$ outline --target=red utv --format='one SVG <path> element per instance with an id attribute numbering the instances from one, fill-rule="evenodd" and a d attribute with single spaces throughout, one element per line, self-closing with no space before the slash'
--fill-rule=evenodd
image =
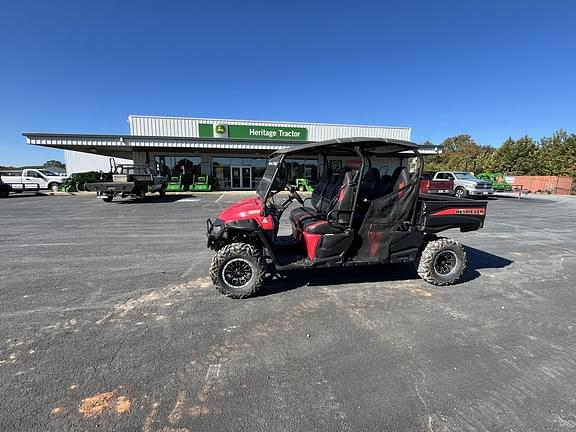
<path id="1" fill-rule="evenodd" d="M 261 288 L 266 274 L 298 268 L 336 267 L 405 262 L 415 262 L 418 274 L 427 282 L 438 285 L 452 284 L 461 276 L 466 266 L 466 254 L 462 245 L 452 239 L 435 237 L 438 232 L 457 227 L 463 232 L 477 230 L 483 226 L 487 203 L 418 193 L 423 166 L 423 159 L 416 144 L 401 140 L 369 138 L 347 138 L 299 145 L 276 151 L 270 158 L 265 172 L 254 197 L 241 200 L 223 210 L 215 221 L 207 220 L 208 247 L 216 251 L 210 270 L 211 279 L 218 290 L 229 297 L 242 298 L 252 295 Z M 277 202 L 276 196 L 285 189 L 287 182 L 286 158 L 319 157 L 322 169 L 321 179 L 316 186 L 311 198 L 304 200 L 292 186 L 286 199 Z M 289 215 L 292 231 L 290 236 L 277 235 L 281 217 L 294 201 L 301 205 L 292 210 Z M 331 160 L 346 161 L 360 169 L 344 168 L 333 174 L 329 168 Z M 382 171 L 393 174 L 380 176 Z"/>

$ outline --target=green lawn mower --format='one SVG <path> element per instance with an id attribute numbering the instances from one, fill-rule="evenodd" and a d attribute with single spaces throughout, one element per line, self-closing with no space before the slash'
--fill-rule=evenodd
<path id="1" fill-rule="evenodd" d="M 190 185 L 189 190 L 192 191 L 204 191 L 208 192 L 212 190 L 212 187 L 211 180 L 210 176 L 195 176 L 192 185 Z"/>
<path id="2" fill-rule="evenodd" d="M 293 180 L 293 182 L 292 186 L 297 190 L 301 192 L 313 192 L 314 190 L 314 185 L 311 180 L 310 180 L 306 178 L 297 178 Z"/>
<path id="3" fill-rule="evenodd" d="M 166 190 L 168 192 L 207 191 L 211 191 L 212 189 L 211 179 L 210 176 L 197 176 L 182 175 L 171 177 L 167 185 Z"/>
<path id="4" fill-rule="evenodd" d="M 170 177 L 166 187 L 166 192 L 179 192 L 188 191 L 188 189 L 193 182 L 194 179 L 193 176 L 187 175 L 182 175 L 178 176 L 174 176 Z"/>

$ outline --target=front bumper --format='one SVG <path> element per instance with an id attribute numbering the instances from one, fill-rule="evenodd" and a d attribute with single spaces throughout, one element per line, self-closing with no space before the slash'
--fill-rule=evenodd
<path id="1" fill-rule="evenodd" d="M 207 230 L 207 247 L 213 249 L 214 249 L 221 238 L 224 232 L 224 224 L 222 220 L 217 219 L 213 222 L 208 218 L 206 222 Z"/>
<path id="2" fill-rule="evenodd" d="M 494 193 L 494 189 L 468 189 L 468 194 L 472 196 L 484 196 L 493 195 Z"/>

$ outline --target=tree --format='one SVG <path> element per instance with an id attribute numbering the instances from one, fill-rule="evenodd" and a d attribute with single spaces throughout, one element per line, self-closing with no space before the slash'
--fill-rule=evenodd
<path id="1" fill-rule="evenodd" d="M 431 171 L 448 170 L 467 170 L 477 174 L 483 171 L 490 171 L 501 172 L 508 175 L 535 175 L 568 176 L 576 177 L 576 134 L 570 134 L 563 130 L 559 130 L 550 137 L 544 137 L 538 142 L 527 135 L 516 140 L 510 137 L 497 150 L 490 146 L 482 146 L 477 144 L 470 135 L 459 135 L 445 139 L 442 143 L 443 154 L 426 158 L 426 169 Z"/>
<path id="2" fill-rule="evenodd" d="M 494 149 L 490 146 L 482 146 L 477 144 L 470 135 L 457 135 L 459 136 L 449 137 L 442 142 L 443 150 L 442 155 L 430 157 L 426 162 L 426 169 L 431 171 L 446 170 L 464 170 L 479 173 L 491 168 Z"/>
<path id="3" fill-rule="evenodd" d="M 539 147 L 533 139 L 525 135 L 516 141 L 510 137 L 503 143 L 501 147 L 496 150 L 493 156 L 493 170 L 501 172 L 511 175 L 539 175 L 538 165 Z"/>
<path id="4" fill-rule="evenodd" d="M 61 162 L 57 160 L 49 160 L 44 163 L 44 166 L 49 167 L 53 167 L 63 169 L 65 170 L 66 169 L 66 165 Z"/>
<path id="5" fill-rule="evenodd" d="M 543 138 L 540 142 L 540 148 L 538 160 L 538 167 L 542 175 L 550 175 L 569 176 L 576 177 L 576 134 L 569 134 L 563 130 L 559 130 L 550 137 Z"/>

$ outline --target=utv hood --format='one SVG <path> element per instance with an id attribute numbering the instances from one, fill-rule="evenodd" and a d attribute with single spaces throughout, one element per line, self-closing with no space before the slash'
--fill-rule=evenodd
<path id="1" fill-rule="evenodd" d="M 265 217 L 263 215 L 263 204 L 259 197 L 251 197 L 240 200 L 226 208 L 218 215 L 218 220 L 220 220 L 226 225 L 230 224 L 234 225 L 235 222 L 250 220 L 254 220 L 261 229 L 266 230 L 270 230 L 274 229 L 274 225 L 273 218 L 269 216 Z"/>

